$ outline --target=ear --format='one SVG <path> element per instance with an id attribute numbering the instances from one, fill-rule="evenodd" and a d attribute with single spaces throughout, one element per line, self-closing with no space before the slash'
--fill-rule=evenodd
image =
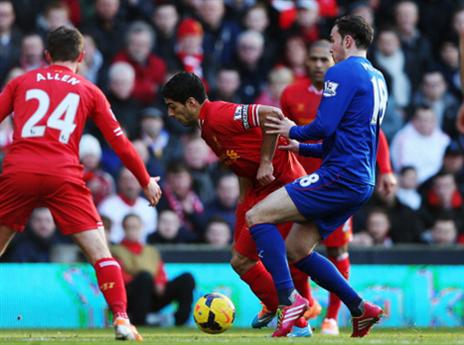
<path id="1" fill-rule="evenodd" d="M 198 105 L 198 101 L 193 97 L 189 97 L 186 101 L 186 103 L 185 104 L 191 107 L 194 107 Z"/>
<path id="2" fill-rule="evenodd" d="M 81 63 L 83 60 L 85 56 L 85 51 L 82 51 L 79 55 L 77 61 L 79 63 Z"/>
<path id="3" fill-rule="evenodd" d="M 48 50 L 45 50 L 44 55 L 45 53 L 45 58 L 48 64 L 52 64 L 52 62 L 53 62 L 50 54 Z"/>
<path id="4" fill-rule="evenodd" d="M 354 48 L 353 47 L 355 43 L 355 42 L 352 36 L 350 35 L 346 35 L 344 38 L 344 46 L 348 49 Z"/>

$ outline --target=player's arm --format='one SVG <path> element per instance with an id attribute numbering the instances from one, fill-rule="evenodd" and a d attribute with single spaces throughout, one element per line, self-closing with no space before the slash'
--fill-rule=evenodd
<path id="1" fill-rule="evenodd" d="M 93 120 L 104 136 L 107 141 L 119 157 L 123 163 L 134 175 L 143 188 L 145 194 L 149 201 L 151 206 L 156 205 L 161 197 L 161 190 L 157 182 L 160 177 L 150 178 L 143 162 L 135 150 L 132 144 L 124 134 L 118 122 L 112 112 L 109 104 L 105 97 L 99 89 L 95 89 L 97 94 L 93 116 Z"/>
<path id="2" fill-rule="evenodd" d="M 387 140 L 383 131 L 381 129 L 379 132 L 379 142 L 377 156 L 377 161 L 379 168 L 380 172 L 379 185 L 379 192 L 385 195 L 388 195 L 393 192 L 396 185 L 397 181 L 392 169 L 388 144 Z"/>
<path id="3" fill-rule="evenodd" d="M 267 133 L 274 134 L 279 134 L 291 139 L 300 141 L 315 140 L 320 140 L 329 137 L 333 134 L 345 113 L 347 108 L 356 92 L 356 87 L 353 87 L 353 83 L 349 83 L 346 76 L 342 80 L 340 71 L 332 67 L 327 71 L 323 96 L 315 120 L 307 125 L 301 126 L 295 126 L 291 120 L 284 118 L 270 117 L 266 125 L 268 128 Z"/>
<path id="4" fill-rule="evenodd" d="M 289 151 L 298 154 L 302 156 L 307 156 L 319 158 L 323 158 L 323 144 L 321 143 L 312 144 L 306 143 L 299 143 L 298 141 L 290 139 L 287 145 L 278 145 L 278 149 Z"/>
<path id="5" fill-rule="evenodd" d="M 260 183 L 264 185 L 272 182 L 275 178 L 273 175 L 273 167 L 272 162 L 275 152 L 278 135 L 274 134 L 270 134 L 266 133 L 266 129 L 264 124 L 266 123 L 268 117 L 275 116 L 283 116 L 282 111 L 278 108 L 270 106 L 258 105 L 257 110 L 259 121 L 259 125 L 261 128 L 263 135 L 263 140 L 261 148 L 261 156 L 260 165 L 258 169 L 257 175 L 257 179 Z"/>
<path id="6" fill-rule="evenodd" d="M 13 97 L 15 86 L 15 81 L 12 81 L 6 85 L 4 89 L 0 94 L 0 123 L 9 115 L 13 112 L 13 101 L 14 97 Z"/>

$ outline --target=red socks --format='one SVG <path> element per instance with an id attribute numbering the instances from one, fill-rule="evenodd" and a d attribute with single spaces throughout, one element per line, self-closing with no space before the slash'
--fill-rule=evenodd
<path id="1" fill-rule="evenodd" d="M 298 269 L 293 265 L 290 265 L 290 270 L 293 281 L 296 289 L 301 296 L 305 298 L 309 301 L 309 305 L 312 306 L 313 304 L 313 299 L 309 282 L 309 278 L 307 274 L 303 272 Z"/>
<path id="2" fill-rule="evenodd" d="M 260 300 L 270 311 L 274 311 L 277 309 L 278 305 L 277 291 L 276 290 L 272 278 L 270 274 L 265 268 L 261 261 L 259 261 L 253 267 L 240 277 L 243 281 L 247 283 L 253 292 Z"/>
<path id="3" fill-rule="evenodd" d="M 98 284 L 113 314 L 114 318 L 119 317 L 127 317 L 126 311 L 127 303 L 127 299 L 125 287 L 120 266 L 117 261 L 112 258 L 104 258 L 97 261 L 94 266 L 96 272 Z"/>
<path id="4" fill-rule="evenodd" d="M 329 259 L 337 268 L 342 275 L 348 280 L 349 276 L 350 266 L 350 262 L 348 253 L 346 253 L 341 256 L 336 258 L 334 257 L 329 257 Z M 330 292 L 329 300 L 329 304 L 327 310 L 327 314 L 326 318 L 329 318 L 337 320 L 338 318 L 338 313 L 341 306 L 341 302 L 339 298 L 334 294 Z"/>

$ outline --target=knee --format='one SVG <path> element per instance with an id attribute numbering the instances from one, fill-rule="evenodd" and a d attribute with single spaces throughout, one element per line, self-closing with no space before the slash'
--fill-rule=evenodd
<path id="1" fill-rule="evenodd" d="M 287 242 L 286 247 L 287 255 L 287 259 L 289 263 L 295 263 L 297 262 L 308 255 L 312 252 L 311 248 L 308 248 L 302 244 L 288 244 Z"/>
<path id="2" fill-rule="evenodd" d="M 259 214 L 259 212 L 256 207 L 254 207 L 252 208 L 246 212 L 245 217 L 248 228 L 249 227 L 260 223 L 258 218 Z"/>
<path id="3" fill-rule="evenodd" d="M 257 262 L 240 254 L 236 252 L 234 252 L 232 257 L 230 261 L 230 263 L 233 269 L 240 275 L 241 275 L 245 274 L 248 270 L 252 268 L 255 263 Z"/>

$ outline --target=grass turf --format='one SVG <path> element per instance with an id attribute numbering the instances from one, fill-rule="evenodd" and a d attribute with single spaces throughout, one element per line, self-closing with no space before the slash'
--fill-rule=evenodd
<path id="1" fill-rule="evenodd" d="M 337 337 L 329 337 L 316 334 L 311 338 L 286 338 L 270 339 L 271 330 L 232 329 L 221 335 L 206 335 L 197 330 L 189 328 L 165 329 L 141 328 L 140 332 L 144 336 L 146 344 L 164 345 L 187 344 L 265 344 L 274 343 L 327 345 L 336 344 L 358 344 L 405 345 L 410 344 L 439 345 L 443 344 L 450 345 L 464 344 L 464 329 L 374 329 L 370 335 L 361 339 L 350 339 L 348 330 L 343 330 L 341 335 Z M 120 343 L 112 339 L 113 335 L 111 329 L 97 330 L 0 330 L 0 344 L 26 344 L 34 345 L 43 344 L 82 344 L 86 345 L 97 344 L 102 345 Z"/>

